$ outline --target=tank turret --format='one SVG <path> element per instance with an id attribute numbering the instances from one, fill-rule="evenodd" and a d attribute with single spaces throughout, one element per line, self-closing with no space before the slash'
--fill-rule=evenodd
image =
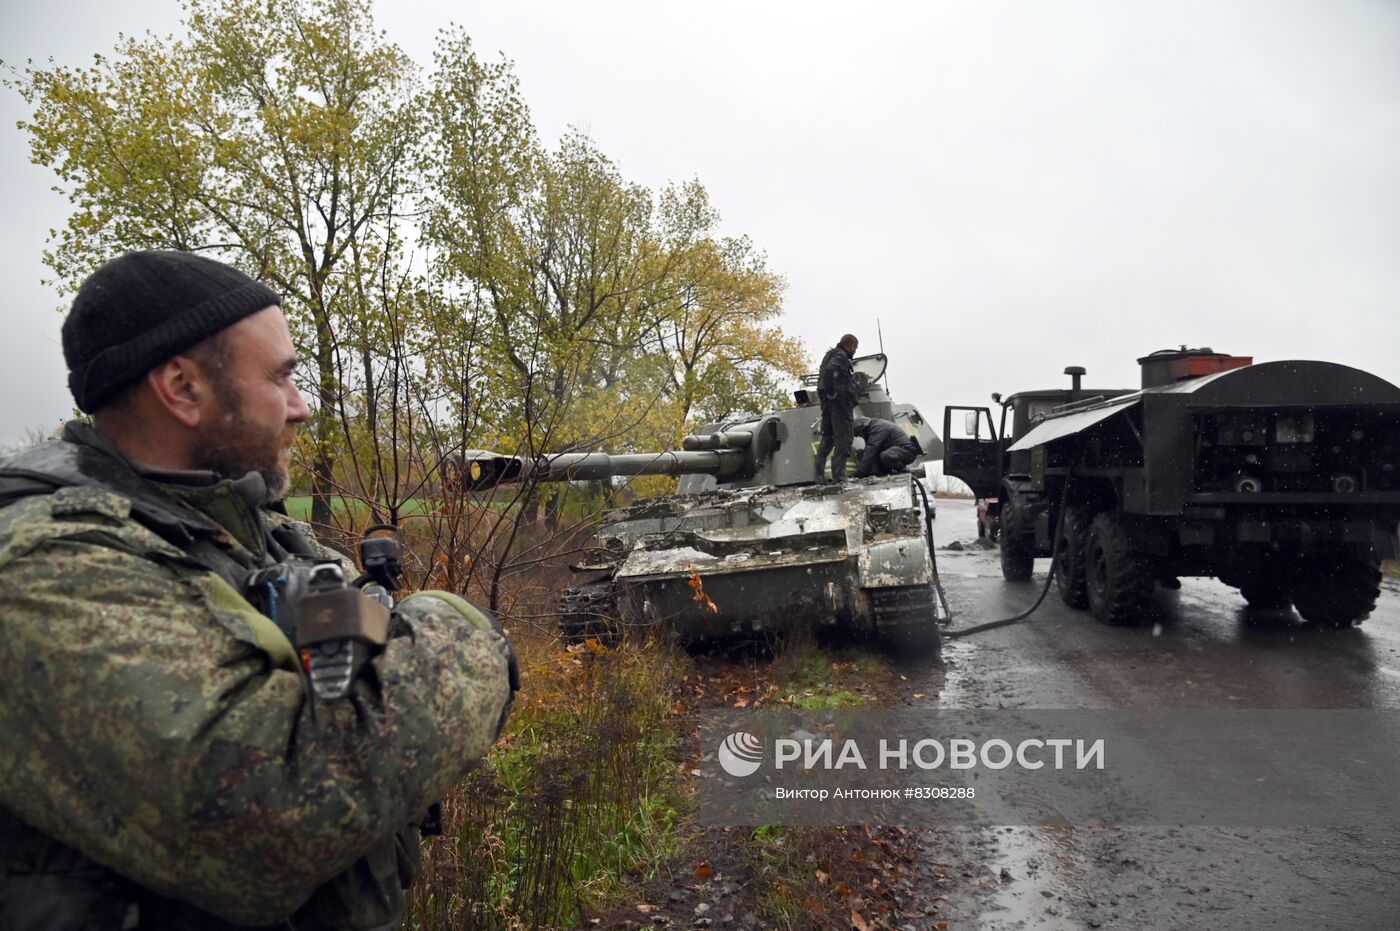
<path id="1" fill-rule="evenodd" d="M 820 409 L 814 394 L 815 374 L 804 379 L 811 384 L 793 393 L 798 406 L 747 417 L 707 424 L 682 440 L 682 450 L 614 455 L 599 452 L 551 454 L 534 460 L 477 450 L 464 452 L 461 461 L 462 482 L 469 491 L 512 482 L 593 480 L 620 476 L 665 475 L 682 477 L 678 492 L 692 495 L 718 487 L 730 488 L 811 484 L 816 481 L 814 450 L 820 438 Z M 916 439 L 923 452 L 913 465 L 942 458 L 942 442 L 914 405 L 895 403 L 880 383 L 888 363 L 883 353 L 853 359 L 859 391 L 856 415 L 895 421 Z"/>

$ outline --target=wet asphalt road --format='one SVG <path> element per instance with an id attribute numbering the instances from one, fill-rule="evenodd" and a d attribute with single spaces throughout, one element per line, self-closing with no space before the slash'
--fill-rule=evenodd
<path id="1" fill-rule="evenodd" d="M 930 855 L 971 866 L 979 874 L 942 911 L 951 929 L 1110 928 L 1400 928 L 1400 839 L 1393 831 L 1309 828 L 1071 828 L 951 830 L 928 834 L 923 842 Z M 933 705 L 956 708 L 1400 708 L 1400 586 L 1388 578 L 1378 609 L 1358 630 L 1338 632 L 1303 628 L 1291 614 L 1275 616 L 1270 627 L 1252 626 L 1238 592 L 1213 580 L 1186 578 L 1180 591 L 1158 589 L 1152 611 L 1139 628 L 1111 628 L 1062 603 L 1053 587 L 1039 611 L 1025 623 L 944 644 L 944 669 L 931 671 L 919 689 Z M 959 628 L 1017 613 L 1035 600 L 1049 563 L 1040 559 L 1031 583 L 1008 584 L 1001 579 L 996 549 L 944 550 L 954 539 L 968 545 L 977 535 L 971 501 L 940 500 L 934 528 L 940 574 Z"/>

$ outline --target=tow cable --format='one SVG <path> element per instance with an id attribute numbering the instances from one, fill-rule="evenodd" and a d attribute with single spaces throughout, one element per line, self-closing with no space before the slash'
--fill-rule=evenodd
<path id="1" fill-rule="evenodd" d="M 941 634 L 944 639 L 956 639 L 1019 623 L 1029 618 L 1040 607 L 1049 591 L 1054 576 L 1055 554 L 1061 531 L 1067 503 L 1070 480 L 1073 468 L 1066 474 L 1054 533 L 1050 568 L 1037 598 L 1027 609 L 1015 615 L 960 629 L 944 629 Z M 933 512 L 930 506 L 928 493 L 922 481 L 915 480 L 915 484 L 922 496 L 925 508 L 925 528 L 933 574 L 933 583 L 945 613 L 951 623 L 953 615 L 947 601 L 938 572 L 936 553 L 932 532 Z"/>

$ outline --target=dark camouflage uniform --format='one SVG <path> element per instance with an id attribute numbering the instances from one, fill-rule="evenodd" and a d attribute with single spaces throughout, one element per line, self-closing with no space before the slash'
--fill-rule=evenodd
<path id="1" fill-rule="evenodd" d="M 895 422 L 879 418 L 855 417 L 853 425 L 854 435 L 863 439 L 865 444 L 855 473 L 857 478 L 892 474 L 902 470 L 915 460 L 922 452 L 917 440 Z"/>
<path id="2" fill-rule="evenodd" d="M 490 747 L 509 694 L 506 665 L 496 638 L 462 616 L 463 604 L 422 592 L 399 603 L 397 632 L 345 702 L 312 704 L 292 645 L 278 627 L 254 609 L 226 579 L 133 517 L 130 499 L 98 487 L 71 487 L 19 498 L 0 512 L 0 808 L 68 855 L 106 865 L 141 887 L 142 928 L 184 922 L 190 927 L 274 925 L 296 912 L 294 928 L 369 927 L 393 920 L 401 902 L 383 902 L 377 911 L 356 901 L 357 877 L 410 872 L 416 867 L 417 834 L 407 831 Z M 247 568 L 271 562 L 268 526 L 295 527 L 287 517 L 247 505 L 236 482 L 159 482 L 161 491 L 207 521 L 222 552 Z M 24 871 L 23 853 L 16 847 L 4 853 L 8 869 Z M 69 429 L 68 440 L 101 444 L 95 432 Z"/>
<path id="3" fill-rule="evenodd" d="M 822 481 L 827 459 L 831 457 L 831 475 L 835 482 L 845 478 L 847 464 L 853 441 L 853 414 L 859 398 L 852 365 L 852 357 L 843 346 L 839 345 L 827 351 L 818 370 L 818 392 L 821 413 L 820 428 L 820 444 L 816 454 L 815 469 L 817 481 Z"/>

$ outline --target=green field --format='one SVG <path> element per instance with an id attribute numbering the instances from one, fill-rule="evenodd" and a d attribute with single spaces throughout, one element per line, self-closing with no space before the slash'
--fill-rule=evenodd
<path id="1" fill-rule="evenodd" d="M 368 520 L 370 516 L 370 509 L 364 501 L 340 498 L 331 498 L 332 512 L 337 517 L 352 517 L 357 521 Z M 289 515 L 299 520 L 307 521 L 311 519 L 312 497 L 308 495 L 288 497 L 285 502 Z M 427 514 L 433 505 L 431 501 L 419 498 L 411 498 L 400 506 L 399 517 L 420 516 Z"/>

